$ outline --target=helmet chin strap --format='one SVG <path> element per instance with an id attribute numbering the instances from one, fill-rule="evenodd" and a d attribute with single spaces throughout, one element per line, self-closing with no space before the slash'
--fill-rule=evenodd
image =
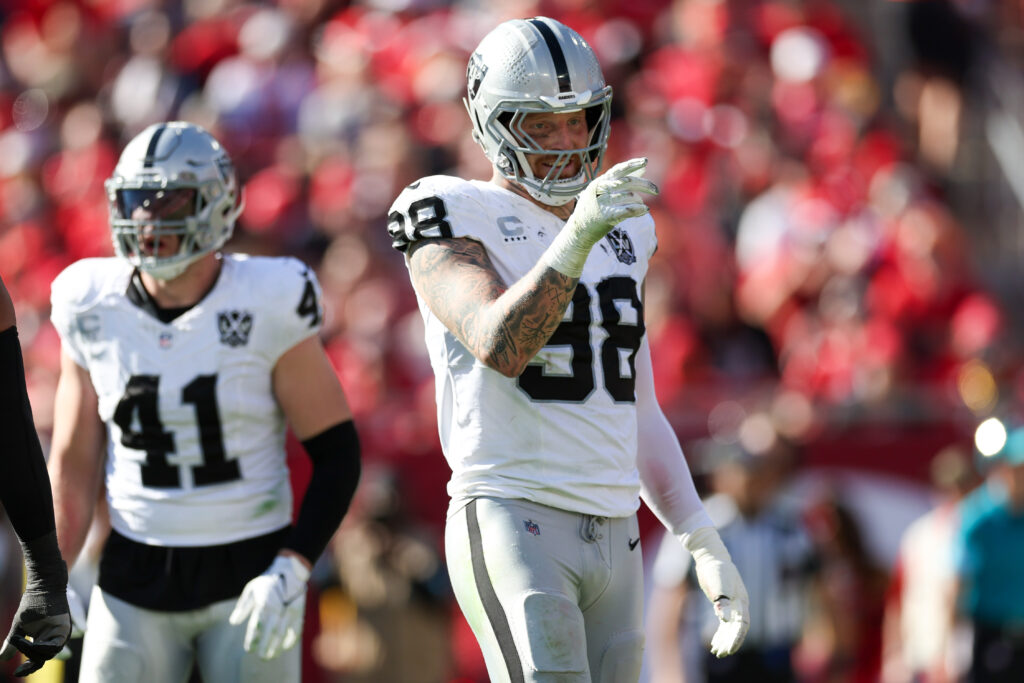
<path id="1" fill-rule="evenodd" d="M 138 267 L 143 271 L 155 278 L 164 281 L 170 281 L 180 276 L 190 265 L 209 252 L 205 251 L 194 252 L 188 256 L 170 263 L 149 263 L 141 262 Z"/>
<path id="2" fill-rule="evenodd" d="M 141 271 L 145 272 L 158 280 L 165 281 L 173 280 L 182 274 L 193 261 L 189 260 L 170 264 L 150 264 L 140 263 L 138 267 Z"/>
<path id="3" fill-rule="evenodd" d="M 521 174 L 517 174 L 513 171 L 514 165 L 507 155 L 501 155 L 496 163 L 499 170 L 508 180 L 515 183 L 521 187 L 533 198 L 539 202 L 548 206 L 555 207 L 563 206 L 575 200 L 580 192 L 589 184 L 584 182 L 585 172 L 582 167 L 577 175 L 570 178 L 558 179 L 553 181 L 552 185 L 557 186 L 561 184 L 567 185 L 579 183 L 580 187 L 578 192 L 572 195 L 553 195 L 539 190 L 532 185 L 539 182 L 521 153 L 515 155 L 520 158 L 518 166 L 523 169 Z M 533 183 L 523 181 L 533 181 Z"/>
<path id="4" fill-rule="evenodd" d="M 546 205 L 554 207 L 563 206 L 576 199 L 578 195 L 564 196 L 555 196 L 541 192 L 527 185 L 523 185 L 524 189 L 536 200 Z M 555 181 L 555 184 L 562 182 L 574 182 L 580 180 L 582 173 L 572 178 Z"/>

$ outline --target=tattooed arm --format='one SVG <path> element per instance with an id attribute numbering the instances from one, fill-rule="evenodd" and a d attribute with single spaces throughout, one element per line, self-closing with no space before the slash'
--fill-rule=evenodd
<path id="1" fill-rule="evenodd" d="M 579 280 L 539 263 L 512 286 L 507 286 L 495 270 L 484 247 L 468 238 L 421 240 L 409 248 L 408 257 L 413 285 L 435 315 L 477 359 L 508 377 L 517 377 L 545 344 L 561 322 Z"/>

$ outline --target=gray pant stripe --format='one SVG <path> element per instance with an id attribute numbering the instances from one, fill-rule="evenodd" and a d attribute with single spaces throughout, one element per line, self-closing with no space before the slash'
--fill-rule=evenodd
<path id="1" fill-rule="evenodd" d="M 520 659 L 517 653 L 508 621 L 487 573 L 483 552 L 481 535 L 476 508 L 477 501 L 473 500 L 468 505 L 466 511 L 472 565 L 476 587 L 486 614 L 496 637 L 512 683 L 525 683 L 524 675 Z"/>

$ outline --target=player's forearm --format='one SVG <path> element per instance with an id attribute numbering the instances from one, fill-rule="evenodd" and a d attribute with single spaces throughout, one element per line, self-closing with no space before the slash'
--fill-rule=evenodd
<path id="1" fill-rule="evenodd" d="M 641 483 L 641 496 L 659 519 L 674 535 L 691 532 L 702 526 L 710 526 L 711 522 L 699 497 L 677 436 L 657 402 L 649 343 L 645 338 L 636 356 L 637 436 L 637 465 Z"/>
<path id="2" fill-rule="evenodd" d="M 53 496 L 57 535 L 63 556 L 69 567 L 73 565 L 84 543 L 91 521 L 99 489 L 106 432 L 98 414 L 97 401 L 85 370 L 75 364 L 65 352 L 61 354 L 61 374 L 55 395 L 54 424 L 48 467 Z"/>
<path id="3" fill-rule="evenodd" d="M 99 472 L 73 464 L 74 458 L 65 456 L 55 449 L 51 451 L 49 475 L 53 489 L 54 513 L 58 542 L 62 555 L 69 568 L 73 565 L 85 542 L 91 523 L 99 488 Z"/>
<path id="4" fill-rule="evenodd" d="M 418 246 L 410 256 L 410 267 L 415 286 L 432 311 L 472 354 L 489 367 L 509 377 L 517 377 L 547 342 L 562 320 L 579 281 L 539 263 L 511 287 L 507 287 L 496 274 L 482 245 L 466 240 L 436 240 Z"/>
<path id="5" fill-rule="evenodd" d="M 662 415 L 660 420 L 653 419 L 639 422 L 638 427 L 638 469 L 641 481 L 641 496 L 665 527 L 675 535 L 690 532 L 699 527 L 712 525 L 697 492 L 680 446 L 667 421 Z"/>
<path id="6" fill-rule="evenodd" d="M 641 497 L 666 528 L 675 535 L 690 532 L 699 527 L 712 525 L 699 497 L 677 436 L 660 408 L 645 405 L 638 390 L 638 423 L 637 428 L 638 450 L 637 464 L 641 482 Z"/>
<path id="7" fill-rule="evenodd" d="M 20 540 L 24 542 L 33 540 L 52 531 L 54 522 L 45 462 L 34 424 L 27 393 L 23 362 L 17 330 L 12 326 L 0 331 L 0 432 L 3 436 L 3 475 L 0 479 L 0 500 Z"/>
<path id="8" fill-rule="evenodd" d="M 549 267 L 538 265 L 482 311 L 477 342 L 479 353 L 473 352 L 490 367 L 509 377 L 518 377 L 528 364 L 547 343 L 563 318 L 577 286 L 578 279 L 569 277 Z"/>
<path id="9" fill-rule="evenodd" d="M 346 420 L 301 443 L 314 464 L 312 474 L 302 501 L 297 519 L 283 551 L 293 551 L 310 566 L 316 562 L 341 523 L 355 493 L 361 472 L 361 449 L 354 422 Z"/>

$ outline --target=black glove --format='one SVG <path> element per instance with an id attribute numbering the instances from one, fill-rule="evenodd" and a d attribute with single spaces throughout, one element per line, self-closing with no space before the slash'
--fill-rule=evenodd
<path id="1" fill-rule="evenodd" d="M 59 653 L 70 636 L 72 624 L 66 592 L 67 586 L 67 569 L 58 549 L 55 531 L 22 545 L 26 568 L 26 586 L 18 609 L 14 617 L 11 629 L 0 650 L 0 659 L 8 660 L 19 651 L 28 659 L 13 672 L 16 677 L 26 676 L 40 669 L 44 663 Z"/>

